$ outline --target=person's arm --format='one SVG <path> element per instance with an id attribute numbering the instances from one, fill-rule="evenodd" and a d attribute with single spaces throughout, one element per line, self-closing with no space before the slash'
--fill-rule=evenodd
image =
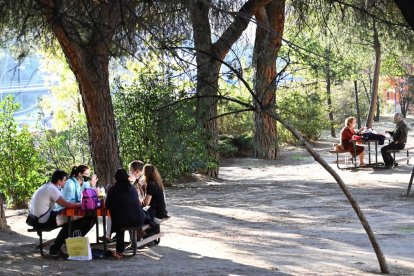
<path id="1" fill-rule="evenodd" d="M 397 126 L 396 130 L 393 132 L 392 137 L 394 141 L 395 144 L 398 144 L 400 139 L 402 135 L 402 130 L 401 126 Z"/>
<path id="2" fill-rule="evenodd" d="M 93 174 L 91 179 L 90 184 L 92 188 L 95 188 L 97 183 L 98 179 L 96 174 Z"/>
<path id="3" fill-rule="evenodd" d="M 155 187 L 153 183 L 147 183 L 146 189 L 146 193 L 145 197 L 143 201 L 143 206 L 149 206 L 151 202 L 152 196 L 154 193 L 154 189 Z"/>
<path id="4" fill-rule="evenodd" d="M 67 201 L 61 196 L 56 200 L 56 204 L 57 203 L 61 206 L 68 208 L 73 208 L 82 206 L 81 205 L 81 203 L 74 203 Z"/>
<path id="5" fill-rule="evenodd" d="M 359 135 L 363 134 L 363 133 L 368 129 L 364 126 L 360 128 L 357 133 Z"/>
<path id="6" fill-rule="evenodd" d="M 152 195 L 147 194 L 144 199 L 143 202 L 143 206 L 149 206 L 150 203 L 152 198 Z"/>

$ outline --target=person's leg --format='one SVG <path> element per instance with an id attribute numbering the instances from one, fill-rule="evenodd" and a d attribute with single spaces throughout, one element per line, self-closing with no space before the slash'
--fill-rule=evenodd
<path id="1" fill-rule="evenodd" d="M 56 238 L 54 243 L 50 248 L 50 254 L 53 255 L 61 252 L 61 248 L 65 241 L 68 237 L 68 227 L 69 227 L 68 223 L 64 223 L 66 224 L 63 224 L 61 229 Z"/>
<path id="2" fill-rule="evenodd" d="M 359 155 L 360 166 L 365 165 L 364 160 L 364 154 L 362 151 Z"/>
<path id="3" fill-rule="evenodd" d="M 125 249 L 124 239 L 125 231 L 120 230 L 115 232 L 117 237 L 116 242 L 116 252 L 121 253 L 123 253 Z"/>
<path id="4" fill-rule="evenodd" d="M 109 241 L 111 238 L 111 233 L 112 235 L 111 230 L 112 222 L 110 217 L 108 216 L 106 219 L 106 237 Z"/>
<path id="5" fill-rule="evenodd" d="M 390 150 L 393 144 L 393 143 L 390 144 L 385 146 L 381 148 L 381 153 L 385 166 L 388 167 L 392 166 L 393 161 L 392 158 L 391 154 L 387 151 Z"/>
<path id="6" fill-rule="evenodd" d="M 93 216 L 87 216 L 71 222 L 71 236 L 73 236 L 73 232 L 77 230 L 81 231 L 82 236 L 85 236 L 93 226 L 95 222 L 95 220 Z M 50 254 L 60 252 L 62 246 L 65 242 L 65 241 L 69 236 L 68 229 L 70 224 L 66 223 L 62 226 L 62 228 L 56 238 L 54 243 L 50 248 Z"/>

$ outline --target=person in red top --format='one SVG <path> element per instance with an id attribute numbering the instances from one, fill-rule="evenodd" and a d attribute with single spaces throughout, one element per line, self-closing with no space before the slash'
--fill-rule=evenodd
<path id="1" fill-rule="evenodd" d="M 353 157 L 355 158 L 354 144 L 349 141 L 352 139 L 353 135 L 358 135 L 358 133 L 362 131 L 364 128 L 362 128 L 356 132 L 355 133 L 356 119 L 355 117 L 348 117 L 345 121 L 345 126 L 341 131 L 341 145 L 346 151 L 350 152 Z M 364 148 L 365 147 L 356 145 L 356 153 L 359 157 L 360 162 L 360 166 L 364 166 L 365 165 L 364 160 Z"/>

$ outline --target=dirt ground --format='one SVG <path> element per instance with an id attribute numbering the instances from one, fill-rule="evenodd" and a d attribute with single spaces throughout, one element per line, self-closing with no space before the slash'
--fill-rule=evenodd
<path id="1" fill-rule="evenodd" d="M 82 261 L 55 260 L 41 257 L 35 247 L 37 239 L 36 233 L 28 233 L 25 223 L 26 210 L 6 210 L 7 219 L 11 232 L 0 232 L 0 274 L 43 275 L 105 274 L 184 275 L 372 275 L 380 273 L 378 262 L 366 234 L 350 205 L 334 180 L 307 152 L 300 148 L 284 148 L 278 160 L 270 161 L 247 158 L 225 160 L 220 167 L 220 179 L 216 180 L 200 177 L 198 181 L 179 184 L 167 189 L 167 205 L 172 218 L 160 227 L 165 234 L 159 246 L 139 250 L 136 256 L 118 260 L 110 258 L 102 260 Z M 414 275 L 414 190 L 408 198 L 405 194 L 413 165 L 401 165 L 392 170 L 366 168 L 355 170 L 338 170 L 334 162 L 336 157 L 326 152 L 337 139 L 327 138 L 314 145 L 317 150 L 341 176 L 359 203 L 371 226 L 386 258 L 391 274 L 396 275 Z M 394 126 L 389 117 L 373 127 L 378 131 L 391 130 Z M 414 130 L 409 133 L 409 145 L 414 145 Z M 46 234 L 46 239 L 55 238 L 57 230 Z M 95 234 L 93 230 L 89 235 L 91 241 L 95 242 Z M 410 117 L 407 122 L 412 128 L 414 120 Z"/>

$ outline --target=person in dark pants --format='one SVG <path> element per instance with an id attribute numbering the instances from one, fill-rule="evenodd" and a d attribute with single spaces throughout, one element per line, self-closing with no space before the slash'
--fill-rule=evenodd
<path id="1" fill-rule="evenodd" d="M 399 150 L 404 149 L 407 142 L 408 127 L 407 126 L 403 119 L 403 115 L 400 113 L 395 113 L 394 118 L 394 122 L 396 125 L 395 131 L 385 131 L 390 134 L 393 140 L 390 144 L 385 146 L 381 148 L 381 152 L 385 166 L 385 167 L 389 169 L 393 167 L 395 160 L 393 160 L 392 154 L 387 151 L 390 150 Z"/>
<path id="2" fill-rule="evenodd" d="M 79 207 L 81 203 L 73 203 L 65 200 L 62 195 L 59 189 L 64 186 L 67 179 L 67 175 L 65 171 L 56 170 L 51 177 L 51 181 L 43 185 L 36 190 L 32 197 L 29 210 L 31 214 L 35 215 L 39 218 L 36 227 L 40 227 L 53 228 L 57 227 L 56 218 L 58 212 L 51 210 L 56 203 L 64 207 L 69 208 Z M 50 248 L 49 255 L 54 256 L 64 256 L 61 250 L 61 247 L 68 236 L 68 224 L 66 223 L 62 228 L 57 237 L 54 243 Z M 80 219 L 72 224 L 74 229 L 78 229 L 82 231 L 82 235 L 86 235 L 89 230 L 85 224 L 83 219 Z"/>
<path id="3" fill-rule="evenodd" d="M 112 232 L 116 232 L 116 251 L 112 253 L 115 258 L 119 259 L 123 258 L 123 253 L 125 249 L 124 240 L 124 232 L 126 231 L 120 230 L 124 227 L 133 226 L 140 226 L 144 224 L 145 220 L 145 214 L 143 209 L 139 203 L 138 194 L 134 186 L 129 183 L 129 175 L 125 169 L 118 169 L 115 174 L 115 185 L 109 189 L 106 201 L 106 208 L 110 211 L 112 222 Z"/>

